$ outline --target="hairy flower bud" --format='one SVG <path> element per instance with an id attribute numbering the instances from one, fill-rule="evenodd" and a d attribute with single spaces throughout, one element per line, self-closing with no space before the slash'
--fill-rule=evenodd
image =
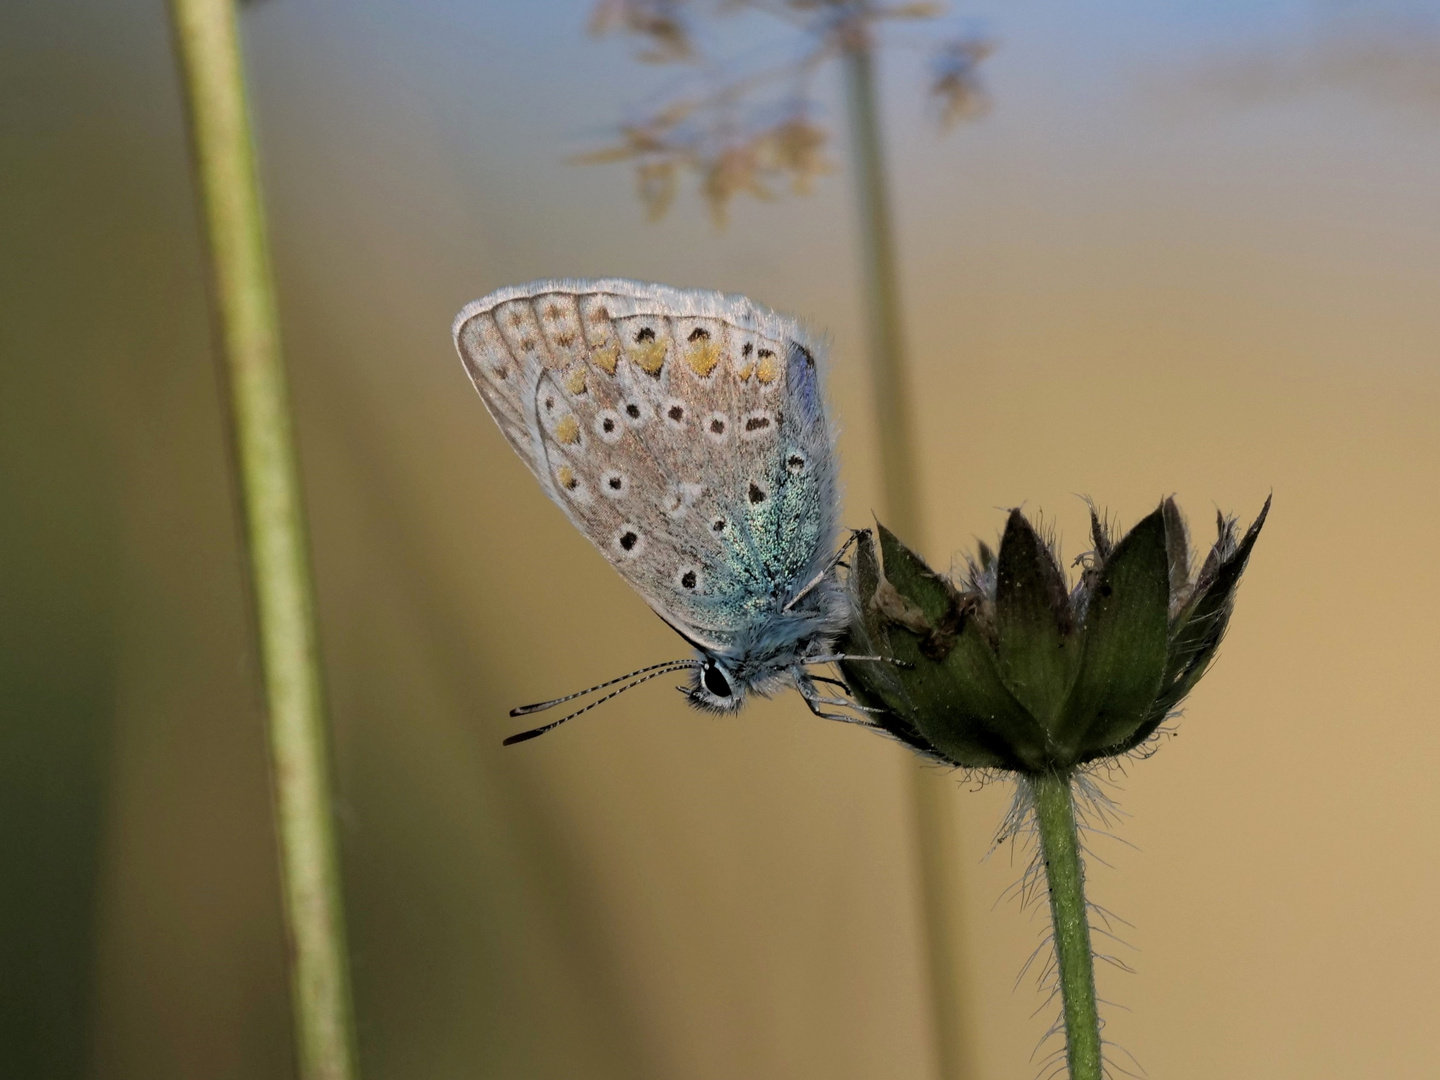
<path id="1" fill-rule="evenodd" d="M 1206 671 L 1227 626 L 1239 580 L 1269 509 L 1269 500 L 1242 538 L 1237 539 L 1235 519 L 1219 516 L 1217 540 L 1192 578 L 1187 529 L 1174 500 L 1168 499 L 1116 543 L 1092 508 L 1092 549 L 1078 560 L 1083 572 L 1071 588 L 1051 545 L 1017 509 L 1009 516 L 997 554 L 983 544 L 960 585 L 934 572 L 882 525 L 878 528 L 880 560 L 870 534 L 861 536 L 849 584 L 854 613 L 844 651 L 855 656 L 882 655 L 901 664 L 849 660 L 842 662 L 843 676 L 876 725 L 926 756 L 963 768 L 993 768 L 1025 773 L 1065 771 L 1095 759 L 1127 753 L 1148 739 Z"/>

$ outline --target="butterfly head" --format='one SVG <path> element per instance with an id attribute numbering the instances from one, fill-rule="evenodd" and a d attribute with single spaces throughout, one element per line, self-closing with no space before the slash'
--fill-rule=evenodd
<path id="1" fill-rule="evenodd" d="M 690 686 L 683 690 L 690 704 L 699 710 L 717 713 L 730 713 L 738 711 L 745 703 L 747 684 L 715 657 L 701 653 L 702 663 L 690 672 Z"/>

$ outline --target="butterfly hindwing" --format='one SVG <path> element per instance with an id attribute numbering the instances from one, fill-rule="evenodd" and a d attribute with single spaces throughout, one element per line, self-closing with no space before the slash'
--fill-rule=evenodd
<path id="1" fill-rule="evenodd" d="M 662 616 L 699 643 L 721 650 L 770 614 L 826 559 L 832 542 L 837 494 L 830 441 L 824 418 L 815 345 L 798 325 L 740 297 L 614 281 L 545 282 L 502 291 L 468 306 L 455 321 L 455 340 L 468 372 L 506 438 L 569 518 Z"/>

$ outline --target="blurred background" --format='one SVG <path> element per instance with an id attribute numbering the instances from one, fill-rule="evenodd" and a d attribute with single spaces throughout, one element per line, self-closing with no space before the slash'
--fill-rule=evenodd
<path id="1" fill-rule="evenodd" d="M 448 326 L 462 304 L 496 287 L 541 277 L 614 275 L 744 292 L 829 332 L 849 524 L 863 525 L 880 499 L 866 386 L 852 194 L 842 168 L 806 198 L 737 201 L 723 233 L 691 191 L 650 225 L 626 169 L 571 166 L 659 83 L 622 41 L 586 36 L 587 3 L 265 0 L 242 15 L 310 508 L 333 722 L 361 1046 L 366 1078 L 932 1078 L 908 778 L 918 762 L 895 744 L 812 718 L 793 694 L 725 719 L 697 715 L 656 682 L 544 739 L 501 752 L 508 710 L 677 654 L 677 641 L 548 502 L 487 417 L 452 350 Z M 1135 973 L 1101 967 L 1109 1035 L 1156 1077 L 1433 1076 L 1440 878 L 1440 560 L 1440 347 L 1440 4 L 975 2 L 957 9 L 999 44 L 984 70 L 992 112 L 942 139 L 924 106 L 926 55 L 900 47 L 879 61 L 920 432 L 927 535 L 910 539 L 938 566 L 997 531 L 1009 506 L 1045 511 L 1070 557 L 1086 549 L 1084 493 L 1131 524 L 1173 491 L 1204 541 L 1217 506 L 1248 518 L 1276 496 L 1219 662 L 1158 754 L 1113 779 L 1125 823 L 1093 844 L 1091 897 L 1133 924 L 1115 950 Z M 0 8 L 0 1075 L 33 1078 L 286 1078 L 293 1074 L 265 748 L 177 82 L 161 0 L 49 0 Z M 1011 791 L 954 784 L 968 1055 L 975 1078 L 1029 1080 L 1052 1010 L 1019 973 L 1044 924 L 1007 896 L 1025 856 L 990 844 Z M 822 80 L 835 154 L 845 161 L 838 85 Z"/>

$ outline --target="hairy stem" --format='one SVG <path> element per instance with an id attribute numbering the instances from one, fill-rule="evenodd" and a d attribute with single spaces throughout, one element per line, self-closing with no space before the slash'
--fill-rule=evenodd
<path id="1" fill-rule="evenodd" d="M 883 512 L 887 527 L 918 546 L 923 528 L 916 463 L 915 441 L 899 301 L 899 286 L 871 42 L 860 38 L 842 52 L 853 161 L 853 180 L 858 202 L 869 361 L 883 481 Z M 913 773 L 913 802 L 917 827 L 924 926 L 937 1055 L 942 1080 L 963 1080 L 974 1073 L 965 1051 L 963 990 L 960 978 L 961 933 L 953 863 L 954 786 L 948 776 L 917 768 Z"/>
<path id="2" fill-rule="evenodd" d="M 357 1075 L 336 839 L 332 822 L 328 751 L 312 585 L 279 334 L 275 293 L 256 173 L 233 0 L 170 0 L 174 37 L 187 100 L 193 162 L 208 243 L 209 269 L 230 408 L 267 708 L 284 907 L 290 943 L 291 979 L 301 1080 L 350 1080 Z"/>
<path id="3" fill-rule="evenodd" d="M 1079 845 L 1070 773 L 1047 773 L 1029 779 L 1048 887 L 1064 1017 L 1067 1059 L 1071 1080 L 1100 1080 L 1102 1073 L 1101 1048 L 1094 976 L 1093 955 L 1084 886 L 1084 868 Z"/>

